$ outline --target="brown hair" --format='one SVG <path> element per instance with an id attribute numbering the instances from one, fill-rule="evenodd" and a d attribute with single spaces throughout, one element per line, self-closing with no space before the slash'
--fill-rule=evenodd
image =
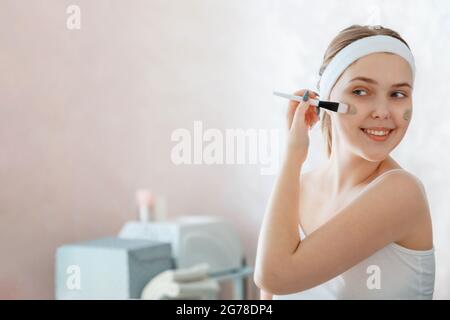
<path id="1" fill-rule="evenodd" d="M 353 25 L 342 30 L 330 43 L 324 55 L 322 64 L 319 71 L 319 75 L 321 76 L 328 65 L 338 52 L 353 42 L 366 37 L 377 35 L 385 35 L 394 37 L 405 43 L 405 45 L 409 47 L 405 40 L 394 30 L 380 26 L 369 26 Z M 330 157 L 332 148 L 332 128 L 331 117 L 325 112 L 323 112 L 322 117 L 321 129 L 324 136 L 328 159 Z M 317 83 L 317 87 L 320 91 L 319 83 Z M 325 99 L 327 97 L 321 97 Z"/>

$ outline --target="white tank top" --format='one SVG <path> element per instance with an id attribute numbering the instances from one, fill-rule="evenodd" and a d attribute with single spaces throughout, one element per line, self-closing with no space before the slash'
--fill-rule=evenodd
<path id="1" fill-rule="evenodd" d="M 433 299 L 435 276 L 435 262 L 434 247 L 429 250 L 414 250 L 403 247 L 395 243 L 391 243 L 340 275 L 322 284 L 304 291 L 286 295 L 273 295 L 274 300 L 347 299 L 359 299 L 363 300 L 374 299 Z M 300 239 L 304 240 L 305 236 L 299 224 Z"/>

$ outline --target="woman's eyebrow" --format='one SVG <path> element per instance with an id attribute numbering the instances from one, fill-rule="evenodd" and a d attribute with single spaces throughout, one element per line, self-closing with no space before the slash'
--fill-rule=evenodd
<path id="1" fill-rule="evenodd" d="M 370 78 L 364 77 L 358 76 L 360 77 L 356 77 L 349 81 L 349 83 L 355 81 L 359 80 L 362 81 L 377 85 L 378 85 L 378 82 L 375 80 Z M 401 83 L 400 83 L 392 85 L 392 87 L 401 87 L 406 86 L 412 89 L 412 86 L 407 82 L 403 82 Z"/>

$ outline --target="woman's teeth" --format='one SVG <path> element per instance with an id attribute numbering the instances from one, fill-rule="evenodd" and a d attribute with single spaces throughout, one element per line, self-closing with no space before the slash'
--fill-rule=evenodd
<path id="1" fill-rule="evenodd" d="M 364 129 L 364 132 L 372 135 L 381 136 L 385 136 L 389 134 L 390 130 L 382 131 L 366 129 Z"/>
<path id="2" fill-rule="evenodd" d="M 366 136 L 372 140 L 375 141 L 381 142 L 387 140 L 393 130 L 394 129 L 387 129 L 379 130 L 371 129 L 361 128 L 361 132 L 362 130 Z"/>

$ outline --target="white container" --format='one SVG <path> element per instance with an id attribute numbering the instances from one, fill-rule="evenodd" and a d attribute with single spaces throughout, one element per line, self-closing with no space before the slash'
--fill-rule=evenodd
<path id="1" fill-rule="evenodd" d="M 188 268 L 200 263 L 208 263 L 210 267 L 209 274 L 213 275 L 237 270 L 242 267 L 243 256 L 240 242 L 238 234 L 231 224 L 219 218 L 211 216 L 187 216 L 173 220 L 169 220 L 162 222 L 141 223 L 136 221 L 131 221 L 125 224 L 119 234 L 119 238 L 130 239 L 143 239 L 167 242 L 171 243 L 174 261 L 177 268 Z"/>
<path id="2" fill-rule="evenodd" d="M 172 257 L 170 244 L 155 241 L 132 239 L 122 239 L 115 237 L 111 238 L 103 238 L 90 241 L 64 245 L 58 248 L 56 254 L 55 293 L 57 299 L 139 299 L 142 291 L 146 284 L 154 277 L 165 270 L 173 269 L 174 265 Z"/>

